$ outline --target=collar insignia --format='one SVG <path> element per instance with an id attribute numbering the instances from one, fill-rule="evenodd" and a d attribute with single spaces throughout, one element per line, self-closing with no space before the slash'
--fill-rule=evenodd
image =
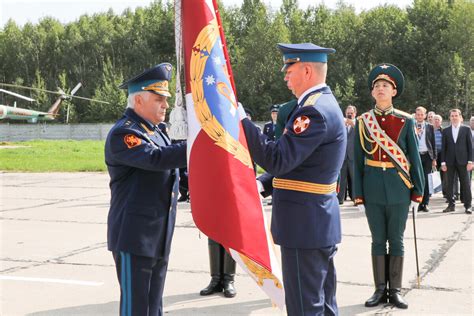
<path id="1" fill-rule="evenodd" d="M 374 110 L 375 114 L 380 115 L 388 115 L 393 113 L 394 111 L 394 110 L 393 106 L 389 107 L 388 109 L 384 110 L 383 111 L 379 109 L 375 106 Z"/>

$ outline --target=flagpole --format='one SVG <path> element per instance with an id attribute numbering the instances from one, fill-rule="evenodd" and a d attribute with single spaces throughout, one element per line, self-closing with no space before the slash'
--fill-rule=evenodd
<path id="1" fill-rule="evenodd" d="M 181 0 L 175 0 L 174 12 L 175 14 L 175 41 L 176 63 L 176 76 L 175 99 L 174 106 L 169 115 L 169 127 L 168 134 L 172 140 L 182 140 L 187 139 L 188 134 L 187 115 L 183 100 L 181 80 L 181 72 L 183 65 L 182 33 L 181 20 Z"/>

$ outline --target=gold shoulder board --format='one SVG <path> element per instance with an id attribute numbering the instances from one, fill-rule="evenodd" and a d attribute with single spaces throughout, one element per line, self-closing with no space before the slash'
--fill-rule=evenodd
<path id="1" fill-rule="evenodd" d="M 316 93 L 308 97 L 308 98 L 305 102 L 303 106 L 311 106 L 315 105 L 316 100 L 321 96 L 321 93 L 319 92 L 320 93 Z"/>

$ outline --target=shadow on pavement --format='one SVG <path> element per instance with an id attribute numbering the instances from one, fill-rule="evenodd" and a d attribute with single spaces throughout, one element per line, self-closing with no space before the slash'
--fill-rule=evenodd
<path id="1" fill-rule="evenodd" d="M 339 316 L 349 316 L 362 315 L 366 316 L 371 315 L 375 315 L 379 316 L 386 315 L 392 315 L 394 311 L 391 304 L 381 304 L 376 307 L 368 308 L 364 306 L 364 302 L 354 305 L 350 305 L 339 307 Z"/>
<path id="2" fill-rule="evenodd" d="M 269 300 L 258 300 L 260 301 L 243 302 L 231 304 L 222 302 L 222 305 L 207 306 L 201 307 L 185 307 L 180 309 L 176 309 L 165 311 L 168 315 L 249 315 L 253 312 L 263 309 L 267 309 L 269 304 Z"/>
<path id="3" fill-rule="evenodd" d="M 96 304 L 77 306 L 63 308 L 57 309 L 38 312 L 27 314 L 27 316 L 60 316 L 69 315 L 82 316 L 99 315 L 103 316 L 114 315 L 114 316 L 119 314 L 119 302 L 115 301 L 102 304 Z"/>
<path id="4" fill-rule="evenodd" d="M 192 301 L 196 301 L 209 300 L 209 298 L 203 298 L 197 294 L 193 293 L 189 294 L 166 296 L 164 298 L 165 305 L 164 313 L 170 315 L 248 315 L 255 311 L 263 309 L 268 309 L 271 304 L 269 299 L 262 300 L 232 303 L 232 299 L 222 298 L 222 303 L 219 305 L 196 307 L 190 307 Z M 48 310 L 27 314 L 27 316 L 60 316 L 68 315 L 81 316 L 89 316 L 93 315 L 110 316 L 119 314 L 119 301 L 100 304 L 94 304 L 61 308 L 60 309 Z M 179 307 L 180 303 L 184 305 L 182 308 Z"/>

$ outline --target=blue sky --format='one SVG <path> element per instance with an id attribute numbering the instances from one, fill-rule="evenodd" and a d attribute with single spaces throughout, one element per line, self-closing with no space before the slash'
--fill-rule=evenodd
<path id="1" fill-rule="evenodd" d="M 138 6 L 146 6 L 152 2 L 152 0 L 135 0 L 129 1 L 119 0 L 45 0 L 0 0 L 0 28 L 11 18 L 18 24 L 22 26 L 27 22 L 37 23 L 42 17 L 51 16 L 64 23 L 72 22 L 84 14 L 91 14 L 101 12 L 105 12 L 111 7 L 115 13 L 120 13 L 125 9 L 129 7 L 134 9 Z M 344 0 L 345 3 L 353 5 L 357 12 L 369 9 L 377 5 L 390 4 L 395 4 L 403 8 L 411 4 L 412 0 Z M 322 3 L 331 8 L 335 8 L 337 0 L 299 0 L 300 7 L 305 8 L 310 4 L 313 5 Z M 269 4 L 276 9 L 281 5 L 282 0 L 264 0 L 265 3 Z M 243 0 L 222 0 L 227 5 L 240 5 Z"/>

